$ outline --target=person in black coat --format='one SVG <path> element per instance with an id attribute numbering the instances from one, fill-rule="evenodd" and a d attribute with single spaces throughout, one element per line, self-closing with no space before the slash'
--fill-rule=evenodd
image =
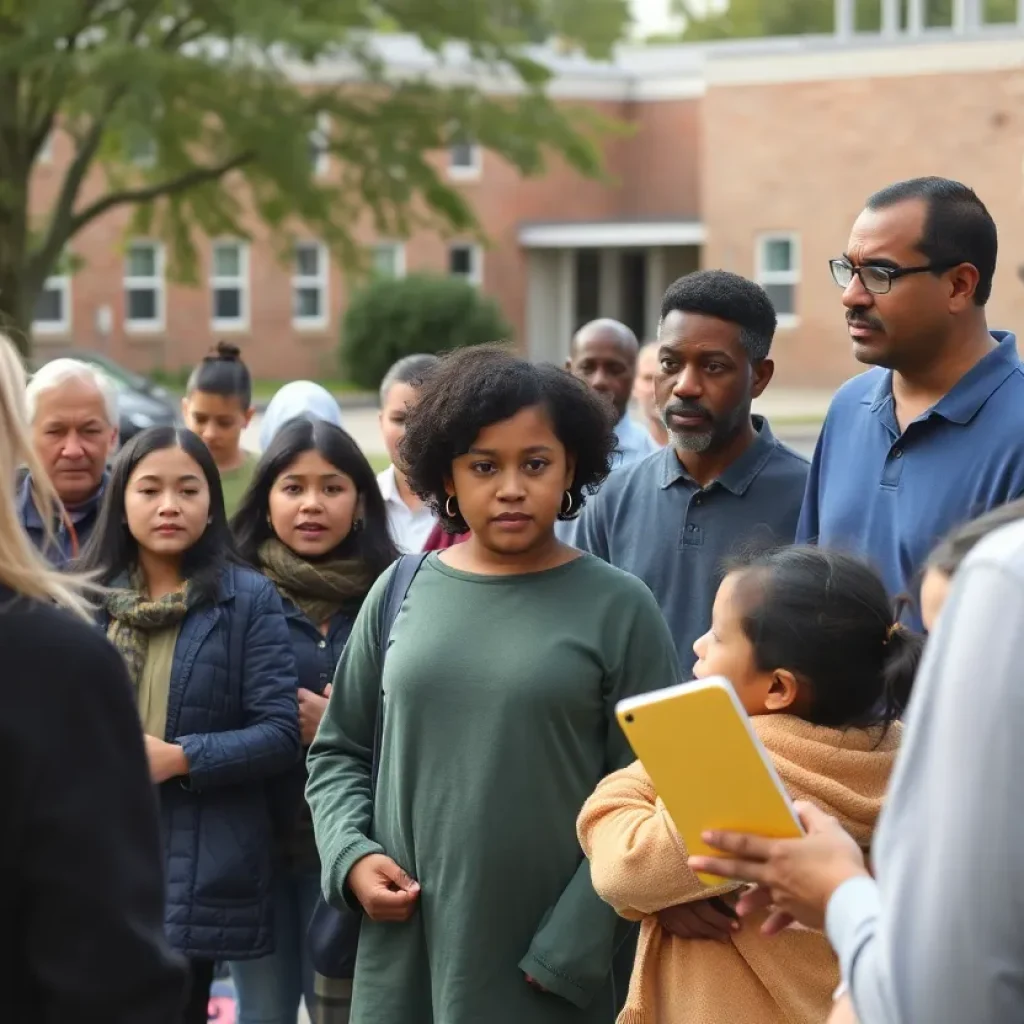
<path id="1" fill-rule="evenodd" d="M 0 775 L 4 780 L 0 803 L 0 1021 L 54 1024 L 171 1024 L 179 1018 L 187 982 L 185 965 L 170 949 L 163 936 L 163 877 L 157 812 L 138 718 L 123 661 L 91 624 L 81 580 L 61 576 L 46 565 L 19 524 L 13 489 L 0 488 Z M 23 371 L 11 344 L 0 336 L 0 478 L 13 481 L 16 467 L 24 462 L 46 484 L 27 434 Z M 58 519 L 59 507 L 50 489 L 41 495 Z"/>

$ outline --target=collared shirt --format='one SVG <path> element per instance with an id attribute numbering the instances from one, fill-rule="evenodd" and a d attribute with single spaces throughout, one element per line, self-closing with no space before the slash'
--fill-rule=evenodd
<path id="1" fill-rule="evenodd" d="M 614 429 L 617 442 L 617 450 L 613 458 L 613 470 L 631 465 L 660 450 L 656 443 L 645 426 L 633 419 L 627 412 L 620 420 Z"/>
<path id="2" fill-rule="evenodd" d="M 904 594 L 935 543 L 954 527 L 1024 494 L 1024 372 L 1012 333 L 993 332 L 998 346 L 977 363 L 939 402 L 901 431 L 896 420 L 891 371 L 875 368 L 846 383 L 834 397 L 817 444 L 796 539 L 841 548 L 863 556 L 881 572 L 891 595 Z M 911 625 L 921 628 L 915 614 L 911 614 Z"/>
<path id="3" fill-rule="evenodd" d="M 1020 781 L 1024 776 L 1024 696 L 1020 667 L 1024 657 L 1024 521 L 1003 528 L 981 542 L 963 563 L 927 648 L 908 711 L 903 743 L 874 845 L 875 879 L 856 878 L 839 887 L 828 904 L 827 927 L 860 1021 L 870 1024 L 1007 1024 L 1024 1020 L 1024 822 L 1020 806 Z"/>
<path id="4" fill-rule="evenodd" d="M 73 528 L 73 533 L 62 519 L 53 524 L 53 540 L 48 544 L 45 524 L 33 498 L 31 476 L 26 473 L 19 487 L 18 500 L 19 516 L 23 527 L 34 545 L 56 569 L 64 569 L 72 559 L 81 553 L 95 525 L 109 476 L 104 474 L 97 492 L 85 502 L 66 511 Z"/>
<path id="5" fill-rule="evenodd" d="M 577 546 L 641 578 L 654 594 L 674 636 L 683 672 L 687 677 L 695 661 L 692 645 L 709 628 L 714 597 L 728 557 L 753 547 L 769 547 L 792 542 L 808 472 L 808 461 L 778 441 L 764 418 L 754 416 L 757 435 L 750 447 L 716 480 L 702 488 L 688 474 L 671 446 L 612 474 L 581 515 Z"/>
<path id="6" fill-rule="evenodd" d="M 613 429 L 616 439 L 616 450 L 613 454 L 611 464 L 613 473 L 630 466 L 642 460 L 660 449 L 651 436 L 648 430 L 631 417 L 627 412 Z M 580 518 L 568 520 L 557 520 L 555 526 L 555 535 L 564 543 L 575 546 L 577 542 Z"/>
<path id="7" fill-rule="evenodd" d="M 399 493 L 394 466 L 390 466 L 377 476 L 377 481 L 386 506 L 390 534 L 394 543 L 401 553 L 418 553 L 422 551 L 437 521 L 430 508 L 425 505 L 416 510 L 409 509 Z"/>

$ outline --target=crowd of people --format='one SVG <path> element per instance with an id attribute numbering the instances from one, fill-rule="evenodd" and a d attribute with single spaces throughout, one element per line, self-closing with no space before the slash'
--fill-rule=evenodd
<path id="1" fill-rule="evenodd" d="M 0 1018 L 98 1024 L 205 1023 L 212 981 L 222 964 L 234 979 L 240 1024 L 295 1024 L 302 1001 L 317 1024 L 821 1024 L 832 1021 L 1002 1024 L 1023 1018 L 1024 956 L 1016 894 L 1017 639 L 1024 624 L 1024 399 L 1024 371 L 1013 335 L 989 330 L 985 312 L 997 261 L 996 225 L 976 194 L 955 181 L 924 177 L 871 195 L 831 268 L 862 372 L 835 394 L 811 462 L 781 442 L 751 404 L 771 386 L 776 315 L 761 286 L 723 270 L 696 271 L 667 289 L 656 340 L 644 346 L 624 324 L 598 319 L 567 340 L 567 366 L 534 365 L 498 345 L 402 359 L 380 385 L 381 429 L 393 465 L 376 476 L 330 394 L 310 380 L 284 386 L 262 415 L 258 456 L 241 446 L 252 411 L 252 381 L 238 349 L 221 343 L 188 378 L 181 428 L 150 428 L 117 449 L 117 393 L 86 363 L 57 359 L 27 380 L 11 345 L 0 343 L 0 467 L 13 485 L 0 493 L 0 636 L 7 684 L 0 691 L 0 760 L 12 782 L 1 805 L 7 886 L 0 900 Z M 807 833 L 797 841 L 718 833 L 705 837 L 721 857 L 692 859 L 615 720 L 617 702 L 692 678 L 728 678 L 797 806 Z M 708 888 L 696 871 L 732 880 Z"/>

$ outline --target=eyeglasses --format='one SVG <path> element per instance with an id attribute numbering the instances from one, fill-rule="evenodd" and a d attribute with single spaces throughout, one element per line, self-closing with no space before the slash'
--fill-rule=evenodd
<path id="1" fill-rule="evenodd" d="M 870 265 L 855 267 L 847 259 L 832 259 L 830 263 L 831 274 L 836 285 L 845 290 L 850 284 L 855 276 L 859 278 L 865 289 L 873 294 L 886 294 L 890 292 L 894 281 L 905 276 L 926 273 L 940 273 L 960 264 L 931 264 L 923 266 L 894 268 Z"/>

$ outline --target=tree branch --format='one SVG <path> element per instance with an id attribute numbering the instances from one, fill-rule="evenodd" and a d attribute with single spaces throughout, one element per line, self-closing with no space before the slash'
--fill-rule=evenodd
<path id="1" fill-rule="evenodd" d="M 256 156 L 255 151 L 247 151 L 219 164 L 208 166 L 198 167 L 178 177 L 135 189 L 124 189 L 109 193 L 95 201 L 72 218 L 70 235 L 74 235 L 92 220 L 120 205 L 139 205 L 186 191 L 208 182 L 214 181 L 252 161 Z"/>

